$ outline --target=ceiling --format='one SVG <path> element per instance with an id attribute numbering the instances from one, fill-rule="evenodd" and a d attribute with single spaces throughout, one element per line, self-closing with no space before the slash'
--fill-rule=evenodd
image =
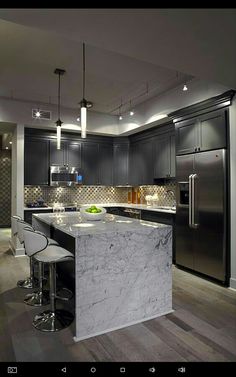
<path id="1" fill-rule="evenodd" d="M 94 103 L 93 110 L 117 115 L 122 100 L 123 105 L 120 112 L 126 111 L 131 107 L 163 93 L 196 77 L 217 82 L 236 89 L 236 9 L 0 9 L 0 46 L 1 50 L 0 69 L 0 96 L 28 100 L 35 102 L 57 103 L 57 88 L 58 78 L 53 72 L 55 68 L 66 69 L 66 75 L 62 77 L 61 92 L 63 106 L 74 108 L 78 107 L 78 103 L 82 98 L 82 42 L 86 42 L 86 88 L 85 97 Z"/>

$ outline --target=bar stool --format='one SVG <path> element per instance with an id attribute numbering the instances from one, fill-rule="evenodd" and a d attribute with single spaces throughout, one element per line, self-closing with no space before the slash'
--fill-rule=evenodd
<path id="1" fill-rule="evenodd" d="M 30 259 L 30 275 L 27 279 L 18 281 L 17 284 L 18 287 L 26 289 L 30 289 L 38 287 L 38 279 L 36 279 L 35 275 L 33 258 L 29 257 Z M 21 244 L 24 244 L 24 235 L 23 231 L 24 227 L 28 227 L 29 229 L 34 230 L 32 226 L 26 222 L 22 220 L 17 220 L 17 235 L 19 240 Z M 58 243 L 52 239 L 48 239 L 49 243 L 50 244 L 54 245 L 58 245 Z M 39 270 L 39 274 L 40 276 L 40 272 Z"/>
<path id="2" fill-rule="evenodd" d="M 68 311 L 60 309 L 56 309 L 56 299 L 61 297 L 56 295 L 56 263 L 57 263 L 74 259 L 74 255 L 66 249 L 56 245 L 48 245 L 48 238 L 42 233 L 25 228 L 23 231 L 24 233 L 25 245 L 28 253 L 33 256 L 37 261 L 49 264 L 50 297 L 50 309 L 36 315 L 33 321 L 33 326 L 40 331 L 53 332 L 61 330 L 69 326 L 72 322 L 74 318 L 73 314 Z"/>
<path id="3" fill-rule="evenodd" d="M 34 267 L 32 258 L 30 258 L 30 276 L 24 280 L 19 280 L 17 283 L 18 288 L 31 289 L 37 286 L 37 282 L 38 283 L 34 276 Z M 16 221 L 17 229 L 17 235 L 19 240 L 21 244 L 24 244 L 24 240 L 23 229 L 24 227 L 28 227 L 32 228 L 29 224 L 21 219 Z"/>

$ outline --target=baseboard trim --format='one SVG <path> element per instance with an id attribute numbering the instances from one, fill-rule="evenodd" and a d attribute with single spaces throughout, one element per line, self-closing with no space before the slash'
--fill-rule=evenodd
<path id="1" fill-rule="evenodd" d="M 235 289 L 236 289 L 236 279 L 234 278 L 230 278 L 230 288 Z"/>
<path id="2" fill-rule="evenodd" d="M 9 246 L 12 252 L 15 257 L 25 256 L 25 249 L 23 248 L 16 248 L 15 250 L 15 247 L 11 239 L 9 241 Z"/>
<path id="3" fill-rule="evenodd" d="M 140 323 L 157 318 L 174 312 L 174 310 L 172 309 L 154 316 L 131 322 L 121 326 L 110 328 L 106 330 L 99 332 L 94 333 L 86 336 L 80 337 L 73 337 L 73 340 L 76 342 L 80 341 L 93 337 L 117 330 L 130 326 Z"/>

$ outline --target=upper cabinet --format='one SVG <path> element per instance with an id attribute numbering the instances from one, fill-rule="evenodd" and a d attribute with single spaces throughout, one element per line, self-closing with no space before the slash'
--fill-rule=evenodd
<path id="1" fill-rule="evenodd" d="M 132 186 L 145 185 L 153 184 L 153 138 L 152 137 L 145 139 L 141 140 L 131 143 L 130 150 L 130 164 L 129 162 L 130 168 L 129 167 L 130 175 L 130 183 Z"/>
<path id="2" fill-rule="evenodd" d="M 176 130 L 175 134 L 176 142 L 176 153 L 177 155 L 182 154 L 192 153 L 196 151 L 196 147 L 198 146 L 199 142 L 198 122 L 194 119 L 190 119 L 182 122 L 176 123 Z"/>
<path id="3" fill-rule="evenodd" d="M 62 141 L 61 144 L 61 148 L 59 151 L 57 148 L 57 143 L 55 140 L 51 140 L 50 143 L 50 165 L 68 165 L 76 167 L 81 167 L 81 144 L 80 142 L 68 141 Z"/>
<path id="4" fill-rule="evenodd" d="M 168 133 L 167 134 L 158 136 L 154 138 L 154 179 L 165 178 L 171 178 L 175 177 L 175 139 L 174 134 Z"/>
<path id="5" fill-rule="evenodd" d="M 49 141 L 45 140 L 31 138 L 29 139 L 25 138 L 24 157 L 24 185 L 48 185 L 49 181 Z"/>
<path id="6" fill-rule="evenodd" d="M 50 165 L 62 165 L 66 164 L 66 147 L 65 142 L 62 141 L 61 144 L 61 148 L 59 151 L 57 148 L 57 144 L 56 140 L 50 140 Z"/>
<path id="7" fill-rule="evenodd" d="M 91 185 L 113 185 L 113 144 L 85 141 L 87 142 L 82 143 L 81 157 L 82 161 L 82 166 L 84 177 L 84 184 Z"/>
<path id="8" fill-rule="evenodd" d="M 116 186 L 120 185 L 122 186 L 129 185 L 129 144 L 127 143 L 116 144 L 114 145 L 113 166 L 113 184 Z"/>
<path id="9" fill-rule="evenodd" d="M 213 149 L 224 148 L 226 147 L 226 114 L 225 110 L 217 110 L 191 119 L 176 123 L 176 151 L 177 155 L 209 150 Z"/>
<path id="10" fill-rule="evenodd" d="M 203 115 L 199 119 L 199 144 L 200 150 L 206 150 L 224 148 L 227 146 L 226 131 L 226 112 L 221 110 L 222 111 L 216 111 Z"/>

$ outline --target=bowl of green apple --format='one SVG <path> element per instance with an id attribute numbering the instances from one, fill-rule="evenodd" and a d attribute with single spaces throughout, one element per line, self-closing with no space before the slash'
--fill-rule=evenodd
<path id="1" fill-rule="evenodd" d="M 89 206 L 83 206 L 80 210 L 81 217 L 85 220 L 95 221 L 104 219 L 105 216 L 107 211 L 106 210 L 105 208 L 96 206 L 95 205 L 91 205 Z"/>

